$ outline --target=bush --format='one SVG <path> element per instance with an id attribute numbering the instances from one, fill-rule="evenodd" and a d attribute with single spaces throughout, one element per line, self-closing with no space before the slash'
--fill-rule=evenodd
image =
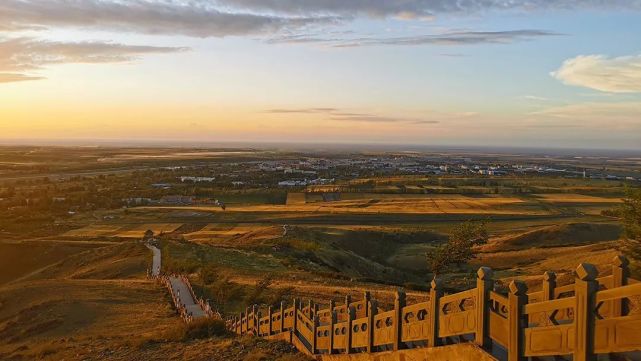
<path id="1" fill-rule="evenodd" d="M 187 325 L 184 333 L 183 340 L 188 340 L 201 339 L 213 337 L 218 336 L 224 336 L 228 334 L 228 331 L 226 327 L 225 321 L 217 319 L 197 319 Z"/>

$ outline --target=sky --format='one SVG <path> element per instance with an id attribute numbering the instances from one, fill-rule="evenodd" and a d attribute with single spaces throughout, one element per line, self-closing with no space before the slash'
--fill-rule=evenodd
<path id="1" fill-rule="evenodd" d="M 641 0 L 102 0 L 1 0 L 0 5 L 0 142 L 68 141 L 73 142 L 112 141 L 178 142 L 266 142 L 551 147 L 641 150 Z"/>

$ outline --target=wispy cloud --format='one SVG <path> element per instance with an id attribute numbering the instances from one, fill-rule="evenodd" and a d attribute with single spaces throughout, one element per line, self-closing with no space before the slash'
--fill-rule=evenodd
<path id="1" fill-rule="evenodd" d="M 55 42 L 25 38 L 16 38 L 4 39 L 0 38 L 0 83 L 42 79 L 42 77 L 30 74 L 34 71 L 53 64 L 78 63 L 119 63 L 132 61 L 143 55 L 149 54 L 170 53 L 188 50 L 184 48 L 128 45 L 115 43 L 95 42 Z"/>
<path id="2" fill-rule="evenodd" d="M 551 99 L 547 99 L 549 98 L 533 95 L 525 95 L 520 98 L 527 100 L 541 102 L 549 101 Z"/>
<path id="3" fill-rule="evenodd" d="M 641 92 L 641 55 L 610 58 L 603 55 L 583 55 L 570 59 L 566 60 L 559 69 L 551 73 L 552 76 L 566 84 L 585 87 L 605 92 L 618 93 L 634 93 Z"/>
<path id="4" fill-rule="evenodd" d="M 191 1 L 167 0 L 148 1 L 142 0 L 3 0 L 0 4 L 0 30 L 9 31 L 18 31 L 26 29 L 66 27 L 85 28 L 114 31 L 124 31 L 151 34 L 183 35 L 195 37 L 221 37 L 233 35 L 249 35 L 269 33 L 288 28 L 297 28 L 312 24 L 334 22 L 340 20 L 333 16 L 282 16 L 270 14 L 225 11 L 215 7 L 213 2 L 200 0 Z"/>
<path id="5" fill-rule="evenodd" d="M 336 108 L 294 108 L 290 109 L 269 109 L 264 112 L 271 113 L 281 114 L 294 113 L 304 114 L 323 113 L 334 113 L 340 111 Z"/>
<path id="6" fill-rule="evenodd" d="M 391 45 L 398 46 L 443 45 L 456 45 L 495 44 L 507 44 L 519 41 L 531 40 L 535 38 L 542 37 L 557 36 L 562 34 L 541 30 L 525 29 L 523 30 L 497 31 L 469 31 L 398 37 L 376 37 L 342 38 L 318 37 L 302 35 L 290 35 L 273 37 L 267 41 L 271 43 L 287 43 L 291 44 L 310 43 L 322 44 L 331 47 L 354 47 Z"/>
<path id="7" fill-rule="evenodd" d="M 570 10 L 581 9 L 628 9 L 637 10 L 641 9 L 641 1 L 635 0 L 611 0 L 607 1 L 599 0 L 513 0 L 465 0 L 461 1 L 445 0 L 307 0 L 220 0 L 218 1 L 232 7 L 244 9 L 250 11 L 269 11 L 288 14 L 337 14 L 347 16 L 358 15 L 378 18 L 383 17 L 393 17 L 401 19 L 430 19 L 434 16 L 445 14 L 474 14 L 489 11 L 513 11 L 530 12 L 543 10 L 558 9 Z"/>
<path id="8" fill-rule="evenodd" d="M 24 74 L 10 73 L 1 73 L 0 71 L 0 83 L 20 82 L 21 81 L 36 80 L 43 79 L 42 77 L 34 76 L 29 76 Z"/>
<path id="9" fill-rule="evenodd" d="M 325 116 L 329 120 L 335 121 L 350 122 L 377 123 L 400 123 L 423 124 L 437 124 L 441 122 L 439 120 L 419 119 L 415 118 L 399 117 L 387 116 L 375 114 L 350 112 L 342 110 L 338 108 L 322 108 L 303 108 L 281 109 L 271 109 L 266 111 L 267 113 L 278 114 L 317 114 Z"/>

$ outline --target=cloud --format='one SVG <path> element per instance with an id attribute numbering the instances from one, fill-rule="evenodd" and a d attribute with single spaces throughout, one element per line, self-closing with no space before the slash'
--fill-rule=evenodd
<path id="1" fill-rule="evenodd" d="M 0 5 L 0 30 L 9 31 L 17 31 L 32 28 L 72 27 L 116 31 L 124 31 L 151 34 L 185 35 L 195 37 L 221 37 L 233 35 L 244 35 L 270 33 L 287 28 L 297 28 L 312 24 L 339 21 L 335 16 L 296 17 L 267 14 L 226 12 L 214 7 L 212 2 L 199 0 L 186 2 L 177 0 L 56 0 L 1 0 Z"/>
<path id="2" fill-rule="evenodd" d="M 296 113 L 308 114 L 319 113 L 331 113 L 339 111 L 337 108 L 294 108 L 292 109 L 271 109 L 264 112 L 271 113 L 279 114 Z"/>
<path id="3" fill-rule="evenodd" d="M 603 55 L 583 55 L 570 59 L 566 60 L 559 69 L 551 73 L 552 76 L 566 84 L 585 87 L 605 92 L 618 93 L 632 93 L 641 92 L 641 55 L 610 58 Z"/>
<path id="4" fill-rule="evenodd" d="M 219 0 L 219 2 L 231 7 L 239 8 L 248 11 L 267 11 L 286 14 L 336 14 L 346 16 L 365 16 L 377 18 L 388 17 L 393 17 L 401 19 L 429 19 L 435 15 L 448 14 L 475 14 L 490 11 L 516 11 L 529 12 L 543 10 L 563 9 L 567 10 L 584 9 L 616 9 L 637 10 L 641 9 L 641 0 L 611 0 L 607 1 L 599 0 L 514 0 L 456 0 L 342 0 Z"/>
<path id="5" fill-rule="evenodd" d="M 548 101 L 551 99 L 547 99 L 549 98 L 533 95 L 525 95 L 521 97 L 523 99 L 533 101 Z"/>
<path id="6" fill-rule="evenodd" d="M 95 42 L 57 42 L 38 40 L 31 38 L 16 38 L 4 39 L 0 38 L 0 82 L 10 82 L 42 79 L 42 77 L 25 74 L 52 64 L 85 63 L 119 63 L 132 61 L 143 55 L 178 52 L 188 50 L 184 48 L 128 45 L 115 43 Z"/>
<path id="7" fill-rule="evenodd" d="M 526 30 L 494 31 L 471 31 L 400 37 L 372 37 L 350 38 L 328 38 L 299 35 L 291 35 L 275 37 L 267 41 L 271 43 L 288 43 L 292 44 L 303 43 L 318 43 L 332 47 L 354 47 L 391 45 L 402 46 L 439 45 L 464 45 L 487 44 L 506 44 L 518 41 L 530 40 L 537 37 L 557 36 L 562 34 L 541 30 L 524 29 Z"/>
<path id="8" fill-rule="evenodd" d="M 33 76 L 29 76 L 24 74 L 6 73 L 0 73 L 0 83 L 18 82 L 21 81 L 35 80 L 44 79 L 41 77 Z"/>
<path id="9" fill-rule="evenodd" d="M 641 0 L 611 0 L 606 2 L 602 0 L 457 0 L 271 0 L 63 0 L 1 0 L 0 5 L 0 31 L 20 31 L 28 29 L 62 28 L 69 27 L 152 34 L 181 35 L 196 37 L 214 37 L 274 34 L 281 31 L 302 29 L 308 26 L 342 23 L 361 17 L 380 18 L 394 17 L 398 19 L 428 19 L 441 14 L 479 14 L 487 11 L 512 10 L 529 12 L 538 10 L 561 9 L 612 9 L 641 10 Z"/>
<path id="10" fill-rule="evenodd" d="M 281 109 L 271 109 L 266 111 L 267 113 L 280 114 L 318 114 L 326 116 L 330 120 L 336 121 L 353 122 L 376 123 L 400 123 L 423 124 L 437 124 L 441 122 L 437 120 L 429 120 L 409 118 L 384 116 L 375 114 L 359 113 L 347 112 L 337 108 L 303 108 Z"/>

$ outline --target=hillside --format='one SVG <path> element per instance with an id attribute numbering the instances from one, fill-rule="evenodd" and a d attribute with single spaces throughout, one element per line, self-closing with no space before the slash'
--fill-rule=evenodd
<path id="1" fill-rule="evenodd" d="M 615 224 L 601 223 L 568 223 L 536 228 L 526 232 L 499 237 L 491 239 L 489 243 L 480 249 L 484 252 L 497 252 L 519 250 L 536 247 L 540 248 L 585 245 L 594 243 L 612 241 L 620 238 L 622 231 L 620 226 Z"/>

